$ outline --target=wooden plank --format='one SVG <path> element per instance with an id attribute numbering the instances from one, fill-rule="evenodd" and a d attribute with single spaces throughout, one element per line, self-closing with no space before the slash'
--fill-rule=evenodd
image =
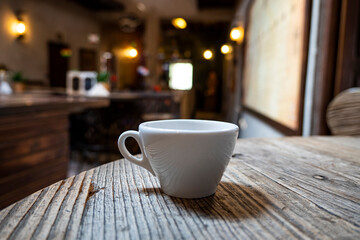
<path id="1" fill-rule="evenodd" d="M 56 132 L 51 134 L 45 135 L 36 136 L 30 139 L 26 139 L 19 141 L 12 142 L 8 142 L 5 144 L 0 145 L 0 156 L 1 162 L 11 158 L 22 156 L 48 148 L 54 145 L 62 144 L 66 144 L 68 141 L 68 137 L 69 137 L 67 132 Z"/>
<path id="2" fill-rule="evenodd" d="M 286 186 L 278 182 L 277 179 L 269 175 L 264 175 L 264 173 L 256 170 L 252 167 L 242 162 L 242 159 L 232 159 L 229 170 L 229 174 L 225 175 L 224 182 L 227 178 L 254 195 L 257 202 L 261 205 L 278 221 L 282 222 L 283 226 L 290 229 L 295 228 L 294 238 L 308 238 L 312 239 L 319 238 L 331 238 L 335 239 L 342 234 L 346 236 L 351 236 L 351 232 L 359 234 L 359 227 L 349 223 L 341 217 L 337 217 L 310 201 L 306 199 L 301 195 L 293 191 Z M 237 168 L 231 168 L 231 165 L 235 165 Z M 282 229 L 277 229 L 282 232 Z"/>
<path id="3" fill-rule="evenodd" d="M 138 171 L 135 173 L 140 184 L 145 187 L 140 188 L 144 193 L 147 197 L 146 199 L 152 208 L 152 211 L 157 212 L 165 212 L 166 214 L 158 217 L 159 224 L 162 228 L 162 233 L 166 236 L 181 236 L 181 238 L 189 239 L 189 238 L 193 237 L 192 233 L 189 228 L 189 223 L 186 222 L 184 218 L 176 219 L 169 217 L 173 214 L 176 214 L 176 211 L 171 211 L 171 207 L 175 209 L 175 205 L 170 202 L 166 202 L 166 198 L 163 197 L 160 190 L 158 182 L 152 176 L 146 172 L 141 172 L 141 169 L 137 168 L 133 168 Z M 180 214 L 176 208 L 178 215 Z M 123 160 L 121 163 L 124 164 Z"/>
<path id="4" fill-rule="evenodd" d="M 120 178 L 121 180 L 121 169 L 120 163 L 124 162 L 122 161 L 117 161 L 113 163 L 113 173 L 112 175 L 114 179 L 113 182 L 113 189 L 114 207 L 114 211 L 115 219 L 118 219 L 118 221 L 115 220 L 115 224 L 116 235 L 118 239 L 119 237 L 118 233 L 121 232 L 124 239 L 130 239 L 129 224 L 129 219 L 126 215 L 127 209 L 125 206 L 123 195 L 124 190 L 122 190 L 121 183 Z"/>
<path id="5" fill-rule="evenodd" d="M 356 149 L 352 148 L 344 147 L 340 149 L 337 148 L 338 144 L 333 144 L 325 141 L 325 142 L 320 139 L 309 139 L 305 142 L 301 141 L 297 138 L 290 138 L 285 142 L 280 140 L 278 141 L 273 141 L 265 140 L 268 144 L 277 146 L 281 148 L 282 153 L 296 158 L 296 161 L 299 161 L 305 165 L 309 165 L 321 171 L 331 172 L 333 174 L 340 175 L 345 178 L 354 181 L 358 181 L 360 178 L 360 172 L 358 171 L 359 159 L 360 151 Z M 342 156 L 347 158 L 346 163 L 338 164 L 339 160 Z M 302 151 L 298 151 L 300 147 Z"/>
<path id="6" fill-rule="evenodd" d="M 24 239 L 30 239 L 34 232 L 44 215 L 46 210 L 47 210 L 49 205 L 52 201 L 53 198 L 63 183 L 63 181 L 59 181 L 45 189 L 31 208 L 25 215 L 21 222 L 19 224 L 17 228 L 11 233 L 10 238 Z"/>
<path id="7" fill-rule="evenodd" d="M 1 238 L 6 239 L 8 238 L 13 231 L 17 228 L 18 224 L 22 221 L 24 217 L 35 203 L 39 196 L 44 190 L 41 190 L 27 197 L 20 202 L 17 203 L 8 207 L 0 212 L 7 212 L 7 215 L 1 220 L 0 225 Z"/>
<path id="8" fill-rule="evenodd" d="M 45 121 L 41 123 L 43 124 L 36 127 L 34 126 L 30 128 L 23 128 L 19 127 L 19 129 L 12 130 L 6 131 L 1 132 L 1 136 L 5 136 L 4 137 L 0 137 L 0 145 L 4 145 L 22 140 L 23 140 L 46 134 L 52 134 L 55 132 L 63 132 L 68 130 L 68 120 L 66 119 L 59 119 L 55 122 L 49 122 Z"/>
<path id="9" fill-rule="evenodd" d="M 58 110 L 40 111 L 34 111 L 30 114 L 25 114 L 21 113 L 2 116 L 0 118 L 0 129 L 5 129 L 9 126 L 13 126 L 27 124 L 34 121 L 34 119 L 50 119 L 63 118 L 68 116 L 69 112 L 66 110 L 56 109 Z"/>
<path id="10" fill-rule="evenodd" d="M 244 141 L 236 147 L 236 152 L 242 152 L 243 154 L 239 159 L 250 166 L 268 176 L 272 176 L 272 179 L 277 179 L 276 181 L 309 200 L 337 216 L 346 216 L 346 220 L 354 224 L 360 222 L 360 215 L 356 214 L 359 207 L 360 197 L 359 199 L 360 187 L 358 182 L 347 179 L 342 176 L 333 174 L 329 171 L 325 171 L 313 166 L 305 165 L 297 163 L 297 158 L 293 156 L 287 156 L 283 154 L 277 154 L 283 150 L 280 148 L 275 148 L 270 145 L 265 143 L 261 144 L 261 140 L 254 140 L 253 142 L 249 141 Z M 282 167 L 286 163 L 286 168 Z"/>
<path id="11" fill-rule="evenodd" d="M 48 119 L 38 120 L 34 119 L 31 123 L 32 124 L 20 125 L 15 126 L 17 127 L 11 128 L 7 128 L 7 127 L 0 131 L 1 136 L 0 141 L 2 142 L 6 142 L 12 140 L 26 139 L 26 138 L 42 134 L 42 133 L 46 133 L 52 130 L 53 132 L 54 130 L 61 131 L 66 131 L 68 128 L 68 119 L 66 118 L 54 118 L 52 119 Z M 28 136 L 25 134 L 33 133 L 31 132 L 35 132 L 35 134 Z"/>
<path id="12" fill-rule="evenodd" d="M 104 229 L 104 239 L 116 239 L 116 223 L 115 225 L 116 220 L 115 211 L 114 190 L 114 182 L 115 180 L 113 176 L 114 174 L 114 163 L 111 163 L 107 165 L 105 176 L 105 180 L 106 186 L 104 190 L 104 218 L 105 222 L 106 222 L 110 224 L 105 224 Z"/>
<path id="13" fill-rule="evenodd" d="M 31 238 L 36 239 L 45 239 L 48 235 L 52 226 L 54 223 L 56 219 L 59 212 L 59 210 L 63 202 L 65 197 L 73 183 L 75 177 L 71 177 L 62 182 L 62 184 L 51 201 L 51 205 L 47 208 L 45 212 L 41 218 L 39 223 L 31 237 Z"/>
<path id="14" fill-rule="evenodd" d="M 46 163 L 39 166 L 35 169 L 30 169 L 26 171 L 23 171 L 15 175 L 9 176 L 7 178 L 1 179 L 0 188 L 0 209 L 5 207 L 25 197 L 34 192 L 66 177 L 67 161 L 68 163 L 67 157 L 61 159 L 54 159 L 54 162 L 50 163 Z"/>
<path id="15" fill-rule="evenodd" d="M 156 178 L 143 169 L 124 160 L 112 162 L 52 185 L 5 209 L 0 212 L 0 236 L 5 239 L 9 238 L 22 239 L 64 239 L 223 239 L 358 239 L 360 235 L 359 214 L 360 210 L 359 191 L 360 181 L 356 178 L 347 178 L 346 173 L 349 168 L 360 169 L 359 162 L 347 161 L 352 155 L 346 152 L 360 152 L 360 145 L 352 144 L 348 141 L 345 145 L 338 144 L 338 150 L 344 152 L 344 158 L 333 157 L 332 147 L 337 146 L 335 141 L 320 137 L 313 138 L 291 138 L 239 140 L 236 146 L 235 154 L 229 165 L 215 194 L 209 197 L 200 199 L 183 199 L 171 197 L 163 193 Z M 314 178 L 313 173 L 326 174 L 327 180 Z M 322 150 L 324 143 L 329 143 L 329 149 Z M 352 138 L 352 142 L 360 143 L 360 139 Z M 335 178 L 342 181 L 331 182 Z M 328 166 L 325 161 L 330 161 Z"/>
<path id="16" fill-rule="evenodd" d="M 326 155 L 325 159 L 320 157 L 318 161 L 325 162 L 330 160 L 327 158 L 333 158 L 332 162 L 337 160 L 342 159 L 342 161 L 346 161 L 345 166 L 348 168 L 342 171 L 348 175 L 349 171 L 353 171 L 355 169 L 350 166 L 356 167 L 360 162 L 360 152 L 359 148 L 354 144 L 359 144 L 360 137 L 358 141 L 352 141 L 353 145 L 349 145 L 345 143 L 344 139 L 342 137 L 340 141 L 334 142 L 326 140 L 328 138 L 316 137 L 309 139 L 305 142 L 295 138 L 288 141 L 287 142 L 301 146 L 303 150 L 311 151 L 314 155 L 315 154 L 322 156 Z"/>
<path id="17" fill-rule="evenodd" d="M 16 121 L 2 124 L 0 128 L 0 135 L 1 133 L 3 137 L 4 136 L 31 129 L 35 128 L 39 129 L 44 128 L 46 129 L 49 125 L 53 124 L 57 124 L 61 126 L 65 129 L 67 129 L 68 125 L 67 121 L 68 121 L 67 115 L 62 115 L 43 118 L 38 118 L 35 113 L 32 118 L 27 121 Z"/>
<path id="18" fill-rule="evenodd" d="M 51 229 L 49 229 L 48 235 L 50 239 L 58 238 L 59 239 L 63 239 L 65 235 L 65 230 L 68 225 L 71 215 L 71 213 L 78 195 L 80 194 L 81 187 L 84 182 L 86 173 L 85 172 L 73 177 L 73 181 L 71 187 L 68 188 L 67 191 L 63 192 L 62 195 L 64 198 L 62 203 L 57 213 L 52 214 L 56 216 L 52 225 Z M 37 230 L 38 234 L 42 234 L 42 238 L 46 238 L 47 234 L 43 234 L 43 232 Z M 56 231 L 56 235 L 54 234 Z M 44 224 L 45 226 L 45 221 Z"/>
<path id="19" fill-rule="evenodd" d="M 67 139 L 61 139 L 63 140 L 60 144 L 52 146 L 41 151 L 37 151 L 27 155 L 22 156 L 15 158 L 8 159 L 0 162 L 0 172 L 1 176 L 0 180 L 5 177 L 14 173 L 27 169 L 35 167 L 40 164 L 48 161 L 52 159 L 60 158 L 68 154 L 68 143 Z"/>
<path id="20" fill-rule="evenodd" d="M 64 227 L 67 224 L 68 224 L 67 228 L 57 228 L 61 230 L 61 232 L 66 231 L 65 236 L 65 238 L 70 239 L 74 239 L 76 238 L 80 228 L 82 219 L 84 215 L 85 208 L 89 199 L 94 193 L 91 188 L 91 183 L 94 173 L 94 169 L 87 171 L 83 181 L 80 186 L 80 191 L 77 195 L 76 200 L 73 206 L 73 208 L 71 212 L 71 217 L 68 222 L 68 223 L 63 223 Z M 57 236 L 58 232 L 57 232 L 55 227 L 50 236 Z"/>
<path id="21" fill-rule="evenodd" d="M 50 122 L 50 124 L 55 123 L 62 123 L 66 121 L 67 120 L 67 116 L 63 116 L 59 117 L 56 117 L 40 119 L 35 117 L 32 120 L 24 122 L 7 124 L 2 125 L 2 129 L 0 129 L 0 133 L 4 134 L 23 130 L 24 129 L 34 128 L 41 127 L 46 127 Z M 68 126 L 65 124 L 63 124 L 64 127 Z"/>
<path id="22" fill-rule="evenodd" d="M 13 204 L 9 207 L 8 207 L 2 211 L 0 213 L 0 222 L 6 217 L 15 204 Z"/>
<path id="23" fill-rule="evenodd" d="M 104 212 L 105 204 L 104 200 L 105 198 L 105 192 L 106 184 L 105 180 L 106 178 L 107 166 L 103 166 L 105 167 L 99 168 L 98 174 L 96 179 L 97 180 L 92 182 L 93 190 L 96 195 L 96 197 L 94 197 L 93 208 L 92 225 L 92 229 L 88 229 L 91 231 L 91 235 L 92 237 L 100 240 L 104 239 L 105 227 L 105 216 Z M 111 196 L 107 196 L 108 198 Z"/>
<path id="24" fill-rule="evenodd" d="M 60 179 L 64 179 L 64 175 L 58 172 L 54 172 L 54 173 L 46 177 L 46 180 L 42 179 L 36 179 L 31 181 L 30 183 L 6 193 L 1 196 L 0 201 L 0 209 L 6 208 L 8 206 L 22 199 L 30 194 L 32 194 L 40 189 L 41 189 L 47 186 L 56 182 Z"/>
<path id="25" fill-rule="evenodd" d="M 358 141 L 354 141 L 354 137 L 346 136 L 338 136 L 335 138 L 329 138 L 325 137 L 321 138 L 321 141 L 327 142 L 331 142 L 336 144 L 338 146 L 340 145 L 342 149 L 343 146 L 355 148 L 358 148 Z M 343 159 L 346 160 L 348 159 Z M 319 138 L 318 136 L 317 138 Z"/>
<path id="26" fill-rule="evenodd" d="M 27 168 L 7 176 L 0 179 L 0 185 L 1 189 L 0 192 L 3 194 L 9 191 L 13 191 L 17 189 L 17 187 L 24 187 L 27 185 L 26 183 L 30 184 L 29 180 L 34 180 L 43 178 L 47 183 L 46 178 L 56 172 L 56 171 L 60 172 L 60 176 L 66 177 L 66 170 L 68 162 L 68 156 L 64 155 L 50 159 L 46 162 L 39 164 L 32 168 Z"/>
<path id="27" fill-rule="evenodd" d="M 88 193 L 86 197 L 85 207 L 81 217 L 81 221 L 80 224 L 79 229 L 73 229 L 73 231 L 77 232 L 77 234 L 76 238 L 83 239 L 91 239 L 92 237 L 93 221 L 94 211 L 97 211 L 94 208 L 95 199 L 96 193 L 100 190 L 94 187 L 94 182 L 96 185 L 100 168 L 95 168 L 94 171 L 88 190 L 87 189 Z M 99 231 L 99 235 L 101 234 Z"/>

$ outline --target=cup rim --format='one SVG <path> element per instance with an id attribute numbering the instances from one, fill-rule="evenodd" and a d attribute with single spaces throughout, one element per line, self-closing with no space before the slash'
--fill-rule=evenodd
<path id="1" fill-rule="evenodd" d="M 142 131 L 149 131 L 159 133 L 167 133 L 188 134 L 194 133 L 197 134 L 221 133 L 235 132 L 239 130 L 238 126 L 232 123 L 220 121 L 211 120 L 191 119 L 170 119 L 166 120 L 159 120 L 143 122 L 139 126 L 140 133 Z M 222 128 L 218 129 L 201 130 L 187 129 L 178 129 L 162 128 L 150 126 L 155 123 L 159 123 L 161 122 L 193 122 L 200 123 L 200 122 L 213 124 L 222 125 Z"/>

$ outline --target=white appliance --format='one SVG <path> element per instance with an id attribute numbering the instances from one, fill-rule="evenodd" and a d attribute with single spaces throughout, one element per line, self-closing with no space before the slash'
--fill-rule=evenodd
<path id="1" fill-rule="evenodd" d="M 76 71 L 72 70 L 67 72 L 66 87 L 66 93 L 70 95 L 86 95 L 86 94 L 97 82 L 97 74 L 96 72 L 88 71 Z"/>

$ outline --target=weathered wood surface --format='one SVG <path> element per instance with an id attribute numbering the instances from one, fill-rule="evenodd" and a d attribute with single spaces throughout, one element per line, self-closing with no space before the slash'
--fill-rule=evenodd
<path id="1" fill-rule="evenodd" d="M 327 122 L 332 134 L 337 135 L 360 136 L 360 87 L 358 88 L 351 88 L 344 91 L 335 97 L 329 105 L 327 111 Z"/>
<path id="2" fill-rule="evenodd" d="M 360 138 L 350 137 L 313 137 L 309 138 L 291 137 L 292 138 L 239 140 L 236 146 L 233 157 L 214 196 L 193 200 L 173 198 L 162 193 L 156 179 L 146 171 L 123 160 L 112 162 L 51 185 L 8 207 L 0 212 L 0 239 L 7 239 L 142 239 L 360 239 Z"/>

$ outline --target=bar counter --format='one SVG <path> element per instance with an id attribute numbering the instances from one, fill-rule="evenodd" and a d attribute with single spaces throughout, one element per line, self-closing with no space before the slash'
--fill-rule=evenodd
<path id="1" fill-rule="evenodd" d="M 26 113 L 33 112 L 39 110 L 53 110 L 57 109 L 66 110 L 69 112 L 80 111 L 85 108 L 92 107 L 103 107 L 108 105 L 109 103 L 107 99 L 97 99 L 82 97 L 75 97 L 67 96 L 63 94 L 50 93 L 36 94 L 28 94 L 1 95 L 0 96 L 0 116 L 8 115 L 10 113 Z"/>
<path id="2" fill-rule="evenodd" d="M 0 209 L 48 185 L 65 178 L 67 173 L 69 146 L 69 114 L 76 112 L 80 112 L 85 109 L 90 108 L 94 108 L 105 107 L 109 105 L 109 99 L 96 99 L 80 97 L 69 97 L 64 95 L 51 93 L 24 93 L 26 94 L 0 95 Z"/>

